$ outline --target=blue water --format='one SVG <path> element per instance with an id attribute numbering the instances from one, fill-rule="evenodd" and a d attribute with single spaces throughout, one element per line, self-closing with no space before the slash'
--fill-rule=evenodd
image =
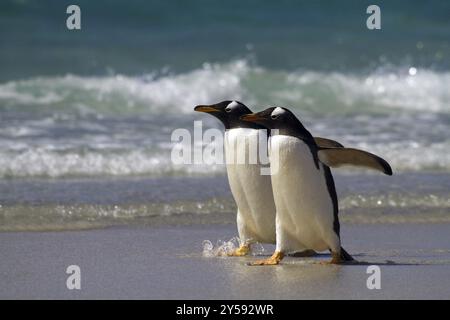
<path id="1" fill-rule="evenodd" d="M 276 1 L 188 1 L 118 1 L 77 1 L 82 13 L 82 31 L 69 32 L 65 26 L 65 8 L 74 1 L 46 0 L 42 1 L 22 0 L 3 0 L 0 5 L 0 52 L 1 80 L 7 80 L 46 75 L 62 75 L 68 73 L 83 75 L 103 75 L 113 72 L 122 74 L 141 75 L 160 71 L 165 68 L 176 73 L 199 68 L 205 62 L 225 63 L 235 59 L 251 56 L 259 66 L 277 70 L 309 69 L 331 71 L 361 71 L 375 68 L 380 65 L 390 64 L 404 66 L 410 65 L 437 70 L 449 70 L 450 6 L 449 1 L 376 1 L 382 11 L 382 30 L 370 32 L 366 27 L 366 8 L 374 1 Z"/>

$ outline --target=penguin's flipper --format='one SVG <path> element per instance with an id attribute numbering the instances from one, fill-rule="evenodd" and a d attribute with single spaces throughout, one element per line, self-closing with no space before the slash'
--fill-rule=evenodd
<path id="1" fill-rule="evenodd" d="M 285 254 L 284 253 L 279 251 L 275 251 L 272 256 L 264 260 L 259 260 L 251 263 L 247 263 L 247 265 L 252 266 L 261 266 L 274 265 L 278 265 L 279 263 L 283 258 Z"/>
<path id="2" fill-rule="evenodd" d="M 319 148 L 318 153 L 319 160 L 326 165 L 330 167 L 339 167 L 345 165 L 351 165 L 370 168 L 380 171 L 387 175 L 392 175 L 392 170 L 388 162 L 383 159 L 382 158 L 368 152 L 356 149 L 350 148 Z"/>
<path id="3" fill-rule="evenodd" d="M 330 139 L 319 137 L 314 137 L 314 140 L 316 144 L 320 147 L 325 148 L 343 148 L 344 146 L 338 142 Z"/>

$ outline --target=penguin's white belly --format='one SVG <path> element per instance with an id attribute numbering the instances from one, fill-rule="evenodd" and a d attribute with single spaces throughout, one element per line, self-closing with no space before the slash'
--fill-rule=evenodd
<path id="1" fill-rule="evenodd" d="M 230 187 L 238 208 L 237 221 L 239 233 L 241 240 L 249 242 L 254 242 L 275 243 L 276 238 L 275 231 L 275 217 L 276 211 L 272 191 L 271 179 L 270 175 L 261 175 L 261 168 L 266 167 L 259 163 L 259 159 L 251 165 L 249 155 L 251 148 L 254 148 L 258 138 L 258 130 L 252 129 L 238 128 L 227 130 L 225 134 L 225 151 L 228 158 L 227 160 L 234 159 L 233 163 L 227 163 L 227 171 Z M 241 164 L 237 161 L 240 156 L 245 156 Z"/>
<path id="2" fill-rule="evenodd" d="M 317 168 L 309 147 L 301 140 L 292 136 L 276 135 L 270 139 L 271 152 L 270 159 L 273 172 L 272 179 L 274 199 L 277 209 L 276 225 L 277 233 L 277 250 L 288 252 L 310 249 L 321 251 L 339 246 L 339 239 L 333 229 L 334 216 L 333 203 L 329 193 L 323 167 L 319 161 L 319 168 Z"/>

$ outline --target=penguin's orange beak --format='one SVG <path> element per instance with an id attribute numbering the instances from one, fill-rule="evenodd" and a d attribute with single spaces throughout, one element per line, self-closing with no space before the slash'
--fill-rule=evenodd
<path id="1" fill-rule="evenodd" d="M 255 123 L 259 122 L 267 120 L 266 119 L 258 114 L 259 113 L 254 113 L 252 114 L 247 114 L 240 117 L 240 119 L 246 121 L 251 122 L 255 122 Z"/>
<path id="2" fill-rule="evenodd" d="M 209 113 L 215 112 L 219 112 L 219 110 L 211 106 L 203 105 L 199 105 L 194 108 L 195 111 Z"/>

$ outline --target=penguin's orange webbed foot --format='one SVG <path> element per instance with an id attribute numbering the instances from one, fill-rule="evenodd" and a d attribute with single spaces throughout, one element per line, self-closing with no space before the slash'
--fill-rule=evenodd
<path id="1" fill-rule="evenodd" d="M 319 262 L 319 264 L 324 265 L 337 265 L 344 264 L 344 262 L 341 258 L 340 253 L 336 253 L 332 252 L 332 259 L 329 261 L 323 261 Z"/>
<path id="2" fill-rule="evenodd" d="M 284 253 L 277 251 L 275 251 L 273 255 L 269 258 L 264 260 L 260 260 L 250 263 L 247 264 L 250 266 L 261 266 L 274 265 L 278 265 L 281 260 L 283 259 L 284 255 Z"/>
<path id="3" fill-rule="evenodd" d="M 250 251 L 250 246 L 248 245 L 241 245 L 240 247 L 232 252 L 227 254 L 229 256 L 231 256 L 238 257 L 247 255 Z"/>

